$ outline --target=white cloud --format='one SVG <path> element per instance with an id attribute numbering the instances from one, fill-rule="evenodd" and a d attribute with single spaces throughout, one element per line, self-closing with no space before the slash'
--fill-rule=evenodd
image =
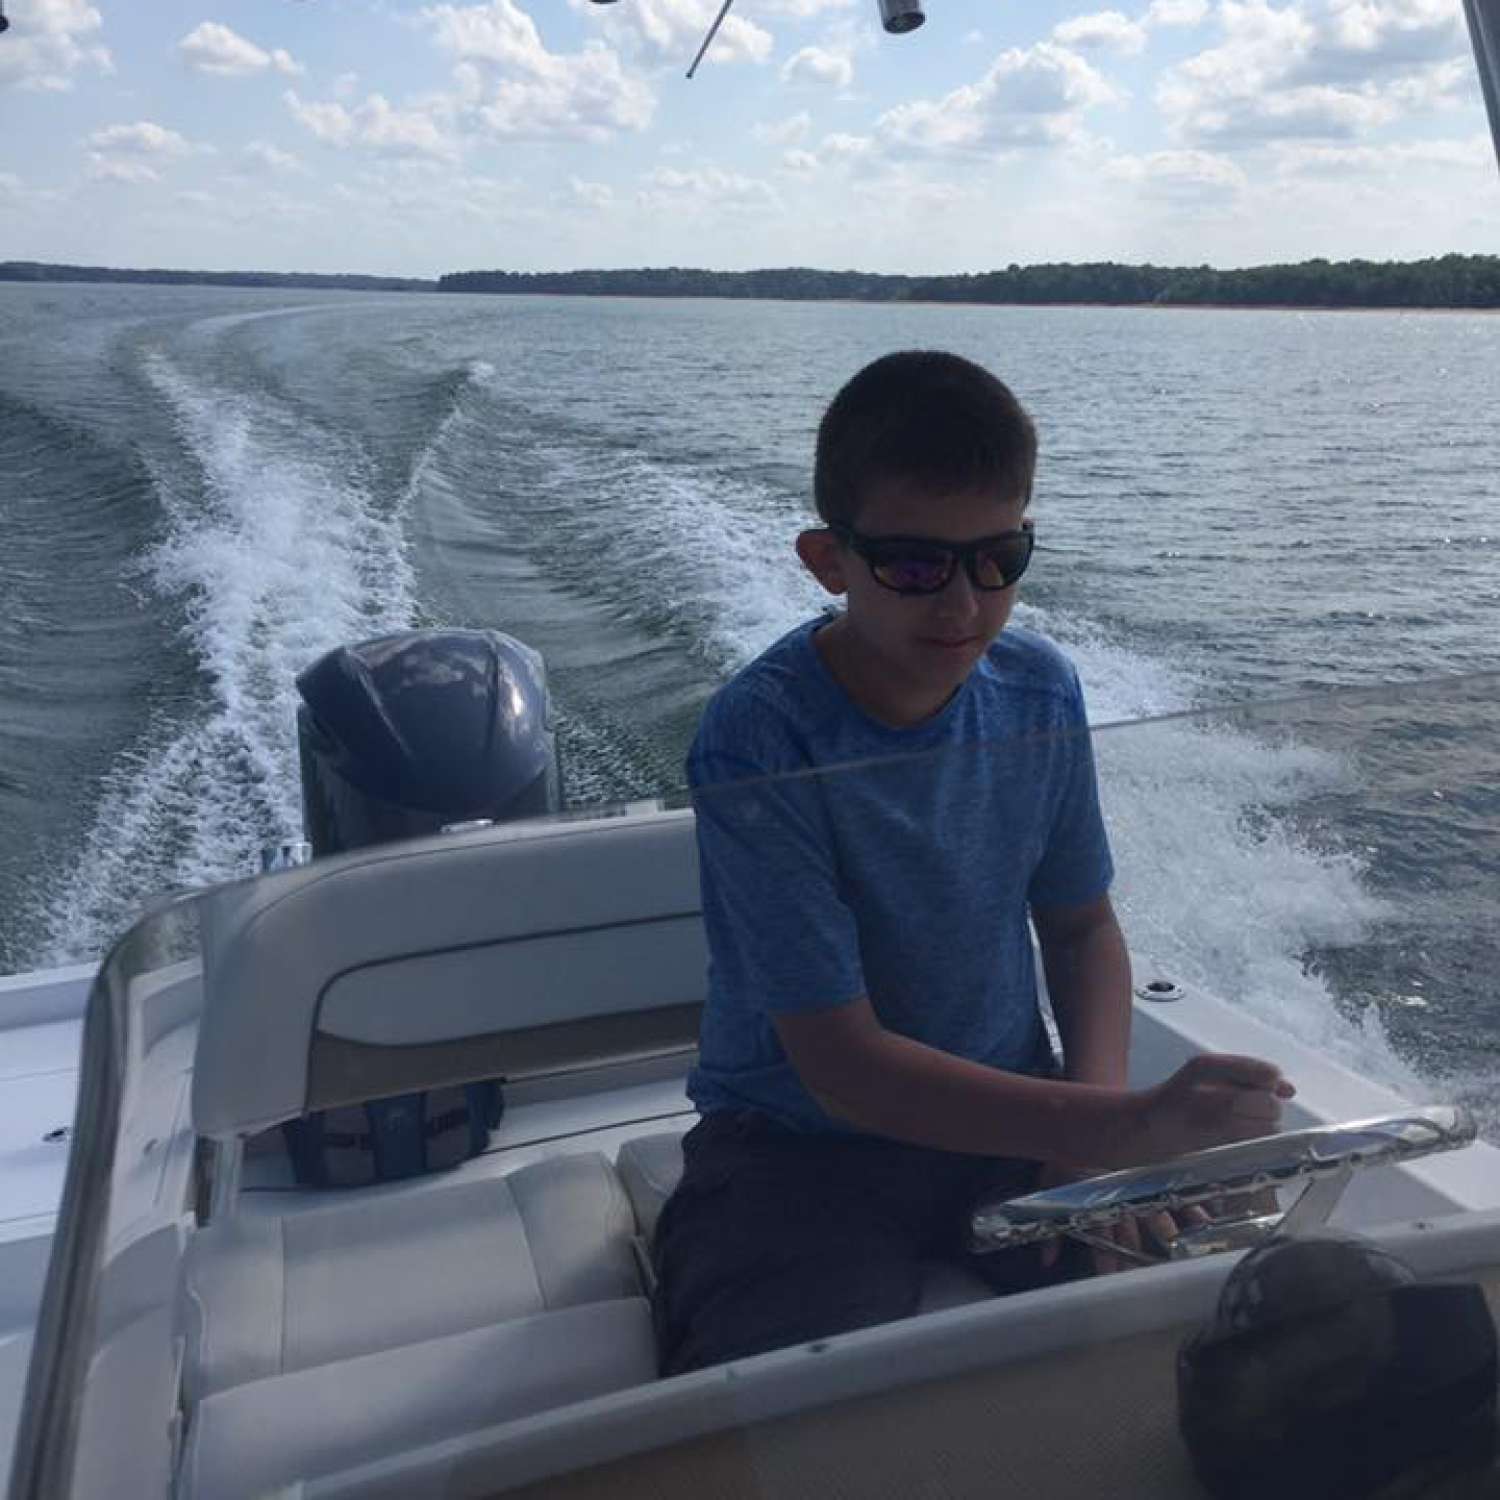
<path id="1" fill-rule="evenodd" d="M 87 145 L 101 152 L 150 156 L 181 156 L 192 150 L 191 144 L 179 133 L 150 121 L 142 121 L 132 124 L 118 124 L 96 130 L 85 139 Z"/>
<path id="2" fill-rule="evenodd" d="M 805 175 L 829 167 L 857 168 L 874 162 L 878 145 L 873 137 L 840 132 L 834 132 L 825 135 L 814 150 L 796 146 L 782 153 L 782 163 L 785 169 L 799 175 Z"/>
<path id="3" fill-rule="evenodd" d="M 430 160 L 409 159 L 390 162 L 356 173 L 355 184 L 340 183 L 332 190 L 345 203 L 359 210 L 363 223 L 380 232 L 399 235 L 412 244 L 439 242 L 444 246 L 460 221 L 491 226 L 499 220 L 514 218 L 518 207 L 515 184 L 486 176 L 452 171 Z"/>
<path id="4" fill-rule="evenodd" d="M 715 167 L 700 167 L 687 170 L 659 167 L 645 176 L 639 198 L 642 205 L 650 208 L 693 209 L 711 206 L 720 209 L 757 209 L 772 206 L 777 200 L 774 189 L 764 180 L 726 171 Z"/>
<path id="5" fill-rule="evenodd" d="M 185 62 L 195 70 L 219 76 L 246 76 L 271 69 L 289 76 L 300 75 L 305 70 L 283 49 L 266 50 L 219 23 L 205 20 L 178 42 L 178 49 Z"/>
<path id="6" fill-rule="evenodd" d="M 1146 30 L 1143 24 L 1129 19 L 1119 11 L 1107 10 L 1075 17 L 1055 26 L 1052 36 L 1060 44 L 1080 51 L 1113 50 L 1129 55 L 1141 53 L 1146 44 Z"/>
<path id="7" fill-rule="evenodd" d="M 654 113 L 655 97 L 645 80 L 627 70 L 617 52 L 595 41 L 573 55 L 548 52 L 531 17 L 511 0 L 490 0 L 487 4 L 460 6 L 446 4 L 425 8 L 419 15 L 432 30 L 435 44 L 456 59 L 455 78 L 458 91 L 450 103 L 461 112 L 472 112 L 488 133 L 505 138 L 602 140 L 619 131 L 645 129 Z"/>
<path id="8" fill-rule="evenodd" d="M 614 190 L 608 183 L 582 180 L 575 177 L 570 179 L 570 191 L 574 199 L 591 207 L 600 209 L 612 206 L 614 202 Z"/>
<path id="9" fill-rule="evenodd" d="M 24 189 L 22 181 L 16 174 L 5 172 L 0 172 L 0 195 L 20 197 Z"/>
<path id="10" fill-rule="evenodd" d="M 291 114 L 317 139 L 333 147 L 356 147 L 390 157 L 423 157 L 451 161 L 459 155 L 459 144 L 431 114 L 419 108 L 398 109 L 379 93 L 370 94 L 360 105 L 350 108 L 338 102 L 302 101 L 294 91 L 288 89 L 283 97 Z"/>
<path id="11" fill-rule="evenodd" d="M 196 148 L 179 133 L 150 121 L 140 121 L 130 124 L 117 124 L 96 130 L 86 137 L 88 174 L 92 179 L 138 185 L 160 181 L 160 164 L 187 156 Z"/>
<path id="12" fill-rule="evenodd" d="M 1461 56 L 1415 68 L 1404 76 L 1392 80 L 1387 86 L 1390 96 L 1409 112 L 1428 112 L 1461 104 L 1471 92 L 1478 98 L 1477 80 L 1470 55 Z"/>
<path id="13" fill-rule="evenodd" d="M 825 136 L 818 150 L 825 160 L 852 161 L 863 159 L 871 153 L 876 143 L 871 137 L 836 132 Z"/>
<path id="14" fill-rule="evenodd" d="M 937 152 L 970 152 L 1055 144 L 1079 136 L 1083 110 L 1118 99 L 1119 95 L 1082 56 L 1045 41 L 1031 48 L 1005 50 L 977 83 L 963 86 L 938 99 L 914 101 L 887 111 L 878 119 L 877 129 L 891 143 Z"/>
<path id="15" fill-rule="evenodd" d="M 650 64 L 687 64 L 693 58 L 720 7 L 719 0 L 634 0 L 606 8 L 585 0 L 569 0 L 572 9 L 593 19 L 603 30 L 605 36 Z M 742 15 L 732 13 L 726 17 L 707 56 L 715 63 L 751 62 L 762 63 L 769 59 L 774 43 L 771 34 Z M 814 5 L 808 15 L 825 6 Z"/>
<path id="16" fill-rule="evenodd" d="M 1182 142 L 1255 145 L 1280 138 L 1336 139 L 1449 103 L 1470 80 L 1464 50 L 1467 45 L 1457 7 L 1440 0 L 1307 0 L 1277 8 L 1261 0 L 1223 0 L 1217 13 L 1224 39 L 1161 75 L 1155 97 L 1172 133 Z"/>
<path id="17" fill-rule="evenodd" d="M 847 89 L 852 83 L 854 75 L 853 59 L 848 52 L 816 46 L 807 46 L 792 55 L 782 67 L 780 76 L 784 82 L 820 88 Z"/>
<path id="18" fill-rule="evenodd" d="M 299 173 L 305 170 L 299 158 L 268 143 L 256 140 L 246 145 L 240 155 L 250 170 L 275 174 Z"/>
<path id="19" fill-rule="evenodd" d="M 114 72 L 110 50 L 89 40 L 104 24 L 99 10 L 81 0 L 13 0 L 6 9 L 12 27 L 0 43 L 0 85 L 11 83 L 30 89 L 60 91 L 72 88 L 72 74 L 86 67 L 106 74 Z"/>
<path id="20" fill-rule="evenodd" d="M 1239 195 L 1248 185 L 1248 178 L 1240 166 L 1225 156 L 1194 150 L 1166 150 L 1135 156 L 1119 156 L 1104 164 L 1104 175 L 1139 185 L 1146 190 L 1175 197 L 1203 198 Z"/>
<path id="21" fill-rule="evenodd" d="M 755 140 L 774 145 L 787 145 L 795 141 L 803 139 L 811 128 L 811 115 L 806 111 L 801 111 L 780 121 L 758 123 L 753 128 L 752 133 Z"/>
<path id="22" fill-rule="evenodd" d="M 354 112 L 359 144 L 381 154 L 452 159 L 458 155 L 457 145 L 439 126 L 432 117 L 418 109 L 399 109 L 391 105 L 381 94 L 370 94 Z"/>
<path id="23" fill-rule="evenodd" d="M 1378 146 L 1353 146 L 1303 142 L 1279 142 L 1275 154 L 1275 171 L 1284 177 L 1323 174 L 1346 178 L 1352 173 L 1393 174 L 1408 175 L 1411 169 L 1452 168 L 1489 172 L 1494 162 L 1494 146 L 1488 134 L 1481 133 L 1465 138 L 1394 142 Z"/>
<path id="24" fill-rule="evenodd" d="M 562 73 L 550 72 L 542 77 L 500 80 L 488 101 L 477 114 L 491 133 L 502 138 L 568 138 L 599 142 L 622 130 L 643 130 L 651 121 L 656 98 L 647 85 L 625 73 L 617 56 L 608 50 L 591 48 L 578 55 L 578 68 Z"/>
<path id="25" fill-rule="evenodd" d="M 890 174 L 856 180 L 852 189 L 858 217 L 883 224 L 902 223 L 915 232 L 916 240 L 931 239 L 931 226 L 935 220 L 950 218 L 966 206 L 974 207 L 978 196 L 973 182 L 959 182 L 915 174 L 902 165 Z M 933 270 L 946 269 L 952 264 L 945 261 L 936 265 L 929 264 Z"/>
<path id="26" fill-rule="evenodd" d="M 112 181 L 134 185 L 156 182 L 160 180 L 160 173 L 143 161 L 110 157 L 102 153 L 89 153 L 89 165 L 88 174 L 93 180 Z"/>
<path id="27" fill-rule="evenodd" d="M 302 101 L 293 90 L 287 90 L 282 97 L 294 118 L 319 140 L 329 145 L 346 146 L 355 138 L 355 126 L 353 117 L 343 104 L 335 102 Z"/>
<path id="28" fill-rule="evenodd" d="M 420 17 L 432 27 L 436 44 L 442 49 L 462 58 L 509 66 L 533 73 L 544 71 L 555 59 L 548 53 L 532 18 L 512 0 L 491 0 L 488 4 L 461 6 L 446 4 L 429 7 L 420 12 Z"/>
<path id="29" fill-rule="evenodd" d="M 1210 7 L 1208 0 L 1153 0 L 1144 18 L 1144 25 L 1159 27 L 1193 27 L 1198 25 L 1209 15 Z"/>
<path id="30" fill-rule="evenodd" d="M 856 0 L 758 0 L 757 7 L 758 13 L 801 21 L 810 19 L 827 12 L 848 10 L 854 7 Z"/>
<path id="31" fill-rule="evenodd" d="M 1342 54 L 1365 65 L 1388 66 L 1446 58 L 1467 44 L 1460 7 L 1445 0 L 1332 0 L 1319 42 L 1325 64 Z"/>

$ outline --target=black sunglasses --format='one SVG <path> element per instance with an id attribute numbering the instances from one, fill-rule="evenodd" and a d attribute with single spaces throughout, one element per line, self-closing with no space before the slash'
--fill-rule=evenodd
<path id="1" fill-rule="evenodd" d="M 979 591 L 1000 591 L 1014 584 L 1027 569 L 1035 544 L 1033 525 L 1028 519 L 1019 529 L 984 537 L 960 545 L 935 539 L 906 536 L 868 536 L 840 523 L 832 523 L 826 528 L 865 560 L 876 583 L 903 595 L 937 594 L 947 586 L 961 561 L 972 586 Z"/>

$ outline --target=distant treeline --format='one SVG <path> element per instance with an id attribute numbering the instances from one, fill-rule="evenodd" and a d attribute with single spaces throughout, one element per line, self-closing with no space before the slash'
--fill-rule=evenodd
<path id="1" fill-rule="evenodd" d="M 1015 265 L 991 272 L 937 276 L 907 276 L 794 268 L 728 272 L 675 268 L 539 273 L 480 271 L 446 274 L 437 283 L 439 292 L 464 292 L 811 300 L 840 300 L 1018 304 L 1284 306 L 1326 308 L 1500 308 L 1500 256 L 1454 255 L 1412 262 L 1330 261 L 1324 259 L 1235 270 L 1109 263 Z"/>
<path id="2" fill-rule="evenodd" d="M 729 273 L 678 267 L 554 272 L 479 271 L 448 273 L 435 282 L 416 278 L 298 273 L 135 270 L 16 261 L 0 262 L 0 281 L 148 283 L 364 291 L 423 291 L 623 296 L 948 303 L 1267 306 L 1326 308 L 1500 308 L 1500 256 L 1453 255 L 1409 262 L 1331 261 L 1323 259 L 1234 270 L 1095 262 L 1016 265 L 990 272 L 937 276 L 909 276 L 793 267 Z"/>
<path id="3" fill-rule="evenodd" d="M 347 274 L 191 271 L 162 269 L 131 270 L 102 267 L 13 261 L 0 263 L 0 281 L 145 283 L 180 285 L 200 285 L 366 291 L 432 291 L 436 284 L 430 280 Z"/>

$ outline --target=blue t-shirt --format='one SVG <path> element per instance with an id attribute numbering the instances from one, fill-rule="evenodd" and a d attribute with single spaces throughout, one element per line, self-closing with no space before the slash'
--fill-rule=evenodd
<path id="1" fill-rule="evenodd" d="M 1086 904 L 1106 892 L 1114 872 L 1101 816 L 1081 689 L 1074 669 L 1057 648 L 1032 632 L 1009 625 L 938 714 L 908 729 L 887 727 L 858 708 L 828 671 L 811 639 L 827 615 L 792 630 L 720 689 L 705 709 L 686 767 L 694 794 L 710 971 L 698 1060 L 687 1089 L 700 1111 L 753 1108 L 795 1128 L 826 1132 L 852 1129 L 829 1116 L 803 1087 L 774 1033 L 772 1015 L 834 1008 L 867 994 L 882 1026 L 958 1056 L 1011 1071 L 1037 1072 L 1049 1065 L 1027 917 L 1027 907 Z"/>

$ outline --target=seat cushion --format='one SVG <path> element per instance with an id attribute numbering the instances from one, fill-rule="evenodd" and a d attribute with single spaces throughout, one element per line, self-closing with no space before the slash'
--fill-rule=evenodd
<path id="1" fill-rule="evenodd" d="M 609 1162 L 597 1153 L 557 1156 L 502 1176 L 495 1158 L 483 1158 L 444 1177 L 324 1195 L 326 1203 L 287 1214 L 234 1213 L 191 1238 L 185 1261 L 188 1351 L 183 1379 L 189 1400 L 197 1400 L 234 1385 L 559 1308 L 639 1295 L 641 1289 L 629 1244 L 634 1226 L 630 1205 Z"/>
<path id="2" fill-rule="evenodd" d="M 683 1171 L 682 1132 L 668 1132 L 633 1138 L 621 1145 L 617 1157 L 618 1173 L 632 1206 L 640 1233 L 648 1244 L 653 1237 L 661 1208 L 679 1181 Z M 926 1313 L 987 1299 L 994 1294 L 981 1278 L 962 1264 L 933 1261 L 924 1267 L 919 1312 Z"/>
<path id="3" fill-rule="evenodd" d="M 617 1155 L 617 1170 L 634 1212 L 641 1235 L 649 1242 L 654 1238 L 656 1224 L 662 1206 L 675 1188 L 683 1172 L 682 1131 L 636 1137 L 622 1144 Z"/>
<path id="4" fill-rule="evenodd" d="M 207 1398 L 192 1413 L 183 1462 L 181 1494 L 201 1500 L 250 1500 L 298 1480 L 329 1473 L 655 1379 L 656 1362 L 648 1304 L 638 1297 L 573 1307 L 244 1384 Z"/>

